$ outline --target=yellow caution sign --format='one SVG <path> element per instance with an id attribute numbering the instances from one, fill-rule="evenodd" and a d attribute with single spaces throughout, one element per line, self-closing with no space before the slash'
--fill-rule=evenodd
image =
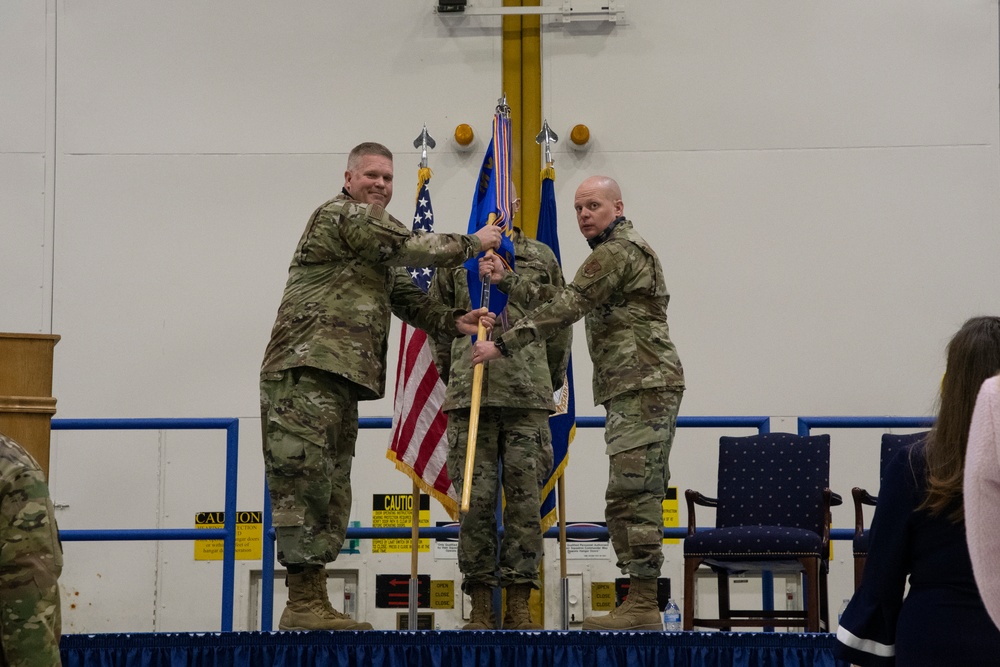
<path id="1" fill-rule="evenodd" d="M 373 494 L 372 519 L 372 527 L 411 527 L 412 522 L 413 502 L 413 494 Z M 412 539 L 408 538 L 395 538 L 393 539 L 372 539 L 372 553 L 410 553 Z M 428 495 L 421 494 L 419 502 L 419 526 L 430 526 L 430 507 Z M 418 552 L 430 552 L 430 539 L 418 539 Z"/>
<path id="2" fill-rule="evenodd" d="M 262 556 L 263 530 L 262 511 L 257 511 L 237 512 L 236 523 L 236 533 L 235 556 L 236 560 L 260 560 Z M 194 544 L 194 560 L 223 560 L 224 540 L 196 540 Z M 195 515 L 195 528 L 225 528 L 225 512 L 200 512 Z"/>
<path id="3" fill-rule="evenodd" d="M 662 514 L 664 527 L 680 527 L 677 487 L 668 487 L 667 494 L 662 503 Z M 663 540 L 663 544 L 679 544 L 681 540 L 669 538 Z"/>

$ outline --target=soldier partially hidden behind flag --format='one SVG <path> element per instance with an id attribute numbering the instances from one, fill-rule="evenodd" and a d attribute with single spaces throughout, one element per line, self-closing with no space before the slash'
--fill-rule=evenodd
<path id="1" fill-rule="evenodd" d="M 386 354 L 390 313 L 445 340 L 476 332 L 483 310 L 461 313 L 428 299 L 402 267 L 455 266 L 485 250 L 499 247 L 500 230 L 487 227 L 473 235 L 445 234 L 414 234 L 385 211 L 392 195 L 393 162 L 390 150 L 378 143 L 362 143 L 349 153 L 343 191 L 313 212 L 293 256 L 284 293 L 261 369 L 261 400 L 264 460 L 271 502 L 279 562 L 288 569 L 289 600 L 278 625 L 281 630 L 371 630 L 370 623 L 357 622 L 332 607 L 327 592 L 325 564 L 336 559 L 344 540 L 351 507 L 350 473 L 358 430 L 358 401 L 378 399 L 384 395 Z"/>
<path id="2" fill-rule="evenodd" d="M 60 596 L 58 578 L 62 570 L 62 553 L 53 507 L 43 472 L 33 458 L 16 442 L 0 433 L 0 665 L 7 667 L 58 667 L 61 663 L 59 648 L 61 628 Z"/>
<path id="3" fill-rule="evenodd" d="M 501 263 L 487 261 L 492 278 L 509 297 L 508 303 L 533 303 L 547 299 L 511 329 L 490 341 L 476 341 L 472 363 L 518 354 L 531 343 L 545 339 L 584 317 L 593 368 L 594 403 L 603 404 L 608 414 L 605 435 L 610 472 L 606 496 L 606 519 L 620 569 L 631 578 L 628 600 L 606 616 L 585 618 L 584 630 L 653 630 L 662 628 L 657 602 L 657 580 L 662 564 L 662 504 L 669 477 L 668 461 L 684 386 L 682 366 L 669 335 L 666 310 L 669 298 L 660 263 L 654 251 L 622 214 L 624 207 L 619 185 L 612 178 L 597 176 L 586 179 L 576 191 L 575 207 L 579 228 L 593 250 L 569 286 L 559 289 L 531 283 L 505 271 Z"/>
<path id="4" fill-rule="evenodd" d="M 531 620 L 528 602 L 531 590 L 540 588 L 539 565 L 544 551 L 540 517 L 540 491 L 552 466 L 553 454 L 548 419 L 556 408 L 553 399 L 554 388 L 562 384 L 569 356 L 572 332 L 569 326 L 549 340 L 528 346 L 517 358 L 499 360 L 484 370 L 476 451 L 469 512 L 462 517 L 457 559 L 463 576 L 463 589 L 471 596 L 473 605 L 466 630 L 486 630 L 498 628 L 493 612 L 492 591 L 499 585 L 507 591 L 507 610 L 503 620 L 503 629 L 527 630 L 543 628 Z M 448 474 L 457 489 L 463 485 L 469 425 L 473 375 L 470 344 L 462 338 L 446 345 L 435 345 L 435 359 L 447 389 L 443 410 L 448 413 Z M 517 271 L 524 281 L 561 288 L 566 284 L 552 249 L 514 229 L 514 243 Z M 437 271 L 429 295 L 453 307 L 467 309 L 471 306 L 470 288 L 464 268 Z M 504 533 L 498 560 L 496 511 L 500 465 L 505 504 L 503 515 Z M 508 304 L 507 321 L 516 324 L 531 304 Z M 510 211 L 516 214 L 520 201 L 515 195 Z"/>

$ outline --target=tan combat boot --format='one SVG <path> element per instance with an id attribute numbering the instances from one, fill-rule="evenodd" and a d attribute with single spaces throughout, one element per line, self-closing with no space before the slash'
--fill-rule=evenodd
<path id="1" fill-rule="evenodd" d="M 630 581 L 630 586 L 627 598 L 620 606 L 603 616 L 585 618 L 583 625 L 583 630 L 659 630 L 663 628 L 657 601 L 657 579 L 639 579 L 633 576 Z"/>
<path id="2" fill-rule="evenodd" d="M 335 629 L 355 630 L 357 631 L 368 630 L 372 630 L 373 626 L 369 623 L 354 620 L 351 616 L 336 609 L 331 604 L 327 587 L 327 579 L 325 569 L 319 568 L 314 575 L 314 585 L 320 598 L 323 602 L 328 615 L 340 622 L 348 626 Z"/>
<path id="3" fill-rule="evenodd" d="M 493 611 L 492 596 L 492 588 L 481 584 L 475 584 L 470 587 L 469 593 L 472 600 L 472 609 L 470 615 L 470 622 L 462 627 L 463 630 L 496 630 L 496 622 Z"/>
<path id="4" fill-rule="evenodd" d="M 323 567 L 306 567 L 301 573 L 287 574 L 286 583 L 289 589 L 288 601 L 279 622 L 279 630 L 372 630 L 371 624 L 357 622 L 346 615 L 334 610 L 330 604 L 326 588 L 326 573 Z"/>
<path id="5" fill-rule="evenodd" d="M 530 614 L 529 599 L 532 588 L 531 584 L 515 584 L 507 587 L 506 610 L 503 622 L 503 630 L 543 630 L 543 626 L 533 623 Z"/>

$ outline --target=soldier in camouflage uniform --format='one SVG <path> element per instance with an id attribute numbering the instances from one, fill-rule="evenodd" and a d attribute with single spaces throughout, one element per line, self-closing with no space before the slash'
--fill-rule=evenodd
<path id="1" fill-rule="evenodd" d="M 568 327 L 551 338 L 526 347 L 516 358 L 499 360 L 484 369 L 478 432 L 469 511 L 462 519 L 458 550 L 459 567 L 463 575 L 463 589 L 471 596 L 473 605 L 467 630 L 497 629 L 492 606 L 493 589 L 499 585 L 507 590 L 507 610 L 503 622 L 504 629 L 542 629 L 531 621 L 528 602 L 531 590 L 541 587 L 538 570 L 544 548 L 540 520 L 540 490 L 554 464 L 548 418 L 555 411 L 554 390 L 562 386 L 568 363 L 572 331 Z M 443 407 L 448 415 L 448 474 L 456 488 L 463 488 L 472 388 L 471 344 L 460 338 L 447 345 L 435 345 L 435 360 L 448 389 Z M 566 284 L 552 249 L 514 229 L 515 267 L 524 281 L 561 288 Z M 469 308 L 471 304 L 466 270 L 462 267 L 437 272 L 429 293 L 452 307 Z M 498 495 L 498 476 L 501 462 L 505 504 L 503 517 L 504 531 L 498 564 L 496 508 Z M 507 311 L 508 323 L 514 324 L 527 313 L 523 305 L 511 301 Z M 520 200 L 513 200 L 511 209 L 516 213 Z"/>
<path id="2" fill-rule="evenodd" d="M 62 569 L 62 552 L 53 508 L 44 474 L 32 457 L 16 442 L 0 434 L 0 667 L 49 667 L 61 665 L 59 646 L 61 628 L 60 595 L 57 581 Z"/>
<path id="3" fill-rule="evenodd" d="M 603 404 L 607 412 L 605 438 L 610 470 L 606 498 L 606 519 L 621 571 L 631 576 L 628 600 L 606 616 L 585 618 L 583 629 L 606 630 L 650 630 L 662 628 L 656 596 L 656 581 L 662 565 L 662 503 L 669 478 L 668 460 L 684 385 L 682 366 L 669 335 L 666 310 L 669 298 L 660 262 L 651 247 L 622 215 L 624 208 L 618 183 L 608 177 L 596 176 L 583 181 L 576 192 L 575 203 L 578 225 L 593 250 L 569 286 L 560 290 L 528 283 L 515 274 L 504 275 L 502 264 L 489 262 L 493 281 L 516 302 L 549 299 L 511 329 L 490 342 L 476 342 L 473 363 L 518 353 L 523 347 L 554 334 L 584 316 L 592 363 L 595 404 Z"/>
<path id="4" fill-rule="evenodd" d="M 365 143 L 354 148 L 348 159 L 343 192 L 314 211 L 294 253 L 287 283 L 261 369 L 261 400 L 264 458 L 279 560 L 288 569 L 289 600 L 279 623 L 279 629 L 315 630 L 372 629 L 369 623 L 358 623 L 331 607 L 326 588 L 325 564 L 335 560 L 344 540 L 351 507 L 350 473 L 358 430 L 358 402 L 384 396 L 387 337 L 391 313 L 443 340 L 475 332 L 482 311 L 462 312 L 429 300 L 407 275 L 405 266 L 457 265 L 485 249 L 499 247 L 500 232 L 495 228 L 476 235 L 414 234 L 384 211 L 392 196 L 393 155 L 381 144 Z"/>

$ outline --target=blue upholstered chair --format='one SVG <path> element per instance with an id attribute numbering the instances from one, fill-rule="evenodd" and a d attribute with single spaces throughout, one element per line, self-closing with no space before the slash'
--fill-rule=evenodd
<path id="1" fill-rule="evenodd" d="M 686 491 L 689 524 L 684 546 L 685 568 L 684 593 L 684 629 L 690 630 L 697 626 L 729 630 L 733 627 L 802 627 L 811 632 L 818 632 L 824 623 L 829 627 L 826 575 L 828 569 L 830 506 L 841 501 L 829 490 L 830 440 L 828 435 L 806 436 L 784 433 L 772 433 L 746 437 L 721 437 L 720 444 L 717 497 L 709 498 L 693 490 Z M 805 581 L 805 610 L 732 610 L 729 599 L 729 575 L 764 571 L 803 573 Z M 694 611 L 696 595 L 694 574 L 702 564 L 716 572 L 719 584 L 719 618 L 695 618 Z M 716 507 L 716 529 L 695 532 L 695 505 Z"/>
<path id="2" fill-rule="evenodd" d="M 855 532 L 853 540 L 854 566 L 854 576 L 855 590 L 860 585 L 867 556 L 869 544 L 869 529 L 864 528 L 863 505 L 875 506 L 877 502 L 877 496 L 872 496 L 867 490 L 854 486 L 852 493 L 855 509 Z M 924 439 L 928 431 L 910 434 L 896 434 L 886 433 L 882 435 L 880 459 L 880 487 L 886 465 L 898 449 L 909 446 Z"/>

